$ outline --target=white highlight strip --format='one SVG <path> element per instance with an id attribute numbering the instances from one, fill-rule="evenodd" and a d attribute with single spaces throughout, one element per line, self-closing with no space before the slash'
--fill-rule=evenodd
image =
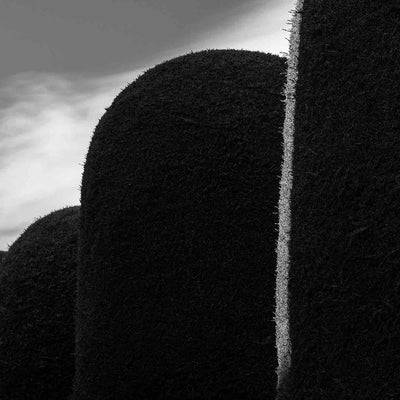
<path id="1" fill-rule="evenodd" d="M 290 203 L 292 184 L 292 164 L 295 111 L 295 92 L 298 75 L 298 58 L 300 38 L 300 32 L 301 14 L 304 0 L 298 0 L 293 15 L 291 22 L 291 29 L 286 87 L 284 91 L 286 108 L 285 113 L 285 119 L 283 129 L 283 136 L 284 140 L 283 147 L 284 152 L 281 173 L 279 207 L 279 233 L 277 245 L 276 290 L 275 294 L 276 306 L 274 319 L 276 324 L 276 344 L 278 361 L 277 374 L 278 381 L 277 385 L 278 399 L 280 398 L 280 392 L 288 375 L 291 364 L 291 344 L 289 332 L 289 293 L 288 289 L 290 261 L 289 254 L 289 247 L 291 220 L 291 214 Z"/>

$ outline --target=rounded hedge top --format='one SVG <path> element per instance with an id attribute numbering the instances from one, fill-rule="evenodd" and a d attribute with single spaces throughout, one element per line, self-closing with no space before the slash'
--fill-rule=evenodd
<path id="1" fill-rule="evenodd" d="M 267 398 L 275 391 L 276 375 L 275 329 L 273 320 L 275 252 L 280 163 L 282 158 L 281 131 L 284 117 L 283 88 L 285 79 L 286 59 L 266 53 L 238 50 L 207 50 L 175 58 L 148 70 L 119 94 L 97 125 L 88 153 L 83 175 L 81 197 L 81 243 L 78 273 L 77 326 L 77 358 L 74 394 L 76 400 L 118 398 L 157 399 L 162 395 L 177 399 L 249 397 L 255 399 Z"/>
<path id="2" fill-rule="evenodd" d="M 74 206 L 55 211 L 37 220 L 25 230 L 21 236 L 13 243 L 1 268 L 0 285 L 0 398 L 11 400 L 27 399 L 27 393 L 30 400 L 55 398 L 64 400 L 71 393 L 74 368 L 74 312 L 76 292 L 77 244 L 78 236 L 79 206 Z"/>

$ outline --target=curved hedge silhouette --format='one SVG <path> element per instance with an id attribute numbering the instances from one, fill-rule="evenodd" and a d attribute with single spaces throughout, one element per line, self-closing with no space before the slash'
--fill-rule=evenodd
<path id="1" fill-rule="evenodd" d="M 174 58 L 148 70 L 119 94 L 99 122 L 91 142 L 84 169 L 81 196 L 81 243 L 78 276 L 75 400 L 97 399 L 228 399 L 237 398 L 265 399 L 274 397 L 276 382 L 276 353 L 274 339 L 274 299 L 277 228 L 277 204 L 279 193 L 279 175 L 282 156 L 281 130 L 284 116 L 283 93 L 287 59 L 271 54 L 240 50 L 206 50 Z"/>
<path id="2" fill-rule="evenodd" d="M 400 318 L 399 178 L 400 128 L 400 32 L 399 25 L 400 5 L 397 0 L 378 2 L 370 0 L 305 0 L 301 11 L 300 38 L 293 137 L 294 141 L 291 201 L 290 266 L 289 273 L 291 362 L 286 399 L 400 399 Z"/>
<path id="3" fill-rule="evenodd" d="M 0 399 L 21 400 L 66 399 L 71 394 L 74 370 L 74 313 L 76 294 L 76 278 L 79 218 L 79 206 L 63 208 L 34 221 L 10 247 L 5 260 L 1 267 L 0 280 Z"/>

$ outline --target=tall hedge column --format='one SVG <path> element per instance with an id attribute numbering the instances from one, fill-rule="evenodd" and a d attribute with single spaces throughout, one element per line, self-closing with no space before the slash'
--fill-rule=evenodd
<path id="1" fill-rule="evenodd" d="M 290 365 L 289 378 L 281 388 L 281 398 L 317 400 L 324 399 L 400 399 L 400 246 L 399 178 L 400 174 L 400 6 L 399 1 L 349 0 L 302 0 L 295 21 L 300 22 L 299 31 L 294 24 L 290 60 L 298 62 L 297 72 L 290 68 L 288 76 L 297 78 L 295 93 L 296 108 L 286 115 L 287 121 L 294 120 L 294 124 L 285 137 L 285 146 L 293 142 L 293 153 L 286 152 L 286 158 L 293 157 L 292 170 L 286 175 L 293 178 L 291 192 L 282 191 L 280 196 L 290 198 L 291 208 L 288 281 L 289 315 L 291 354 Z M 286 209 L 282 206 L 279 221 L 284 222 Z M 280 225 L 281 241 L 285 240 L 284 227 Z M 289 182 L 282 179 L 282 187 L 290 188 Z M 281 368 L 282 378 L 288 373 Z"/>
<path id="2" fill-rule="evenodd" d="M 207 50 L 174 58 L 147 71 L 118 95 L 95 129 L 84 168 L 81 197 L 82 208 L 80 262 L 78 273 L 75 400 L 128 399 L 230 399 L 237 398 L 268 399 L 275 397 L 276 377 L 276 360 L 274 314 L 274 298 L 280 164 L 282 160 L 283 92 L 287 60 L 278 56 L 259 52 L 231 50 Z"/>

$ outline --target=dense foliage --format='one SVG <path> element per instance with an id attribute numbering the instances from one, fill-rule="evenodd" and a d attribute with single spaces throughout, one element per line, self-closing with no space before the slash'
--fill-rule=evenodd
<path id="1" fill-rule="evenodd" d="M 74 370 L 74 312 L 76 293 L 76 281 L 79 217 L 79 207 L 66 207 L 34 221 L 10 247 L 0 273 L 0 399 L 21 400 L 66 399 L 71 393 Z"/>
<path id="2" fill-rule="evenodd" d="M 398 0 L 380 2 L 371 0 L 304 0 L 301 18 L 294 138 L 292 206 L 289 289 L 290 299 L 290 325 L 292 352 L 289 399 L 327 400 L 356 399 L 400 399 L 400 318 L 399 186 L 400 120 L 400 32 L 399 25 L 400 5 Z"/>
<path id="3" fill-rule="evenodd" d="M 206 50 L 175 58 L 148 70 L 119 94 L 98 123 L 91 142 L 84 169 L 81 196 L 81 242 L 78 275 L 75 400 L 136 399 L 271 399 L 275 396 L 276 372 L 275 326 L 273 322 L 277 228 L 277 208 L 282 147 L 281 132 L 284 116 L 283 93 L 287 59 L 271 54 L 240 50 Z"/>

